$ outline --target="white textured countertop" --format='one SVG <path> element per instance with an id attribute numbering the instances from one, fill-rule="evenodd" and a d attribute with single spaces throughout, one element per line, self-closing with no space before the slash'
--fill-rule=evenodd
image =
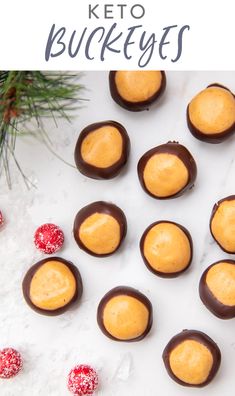
<path id="1" fill-rule="evenodd" d="M 77 137 L 81 129 L 90 123 L 110 119 L 118 121 L 126 127 L 131 140 L 131 153 L 128 165 L 120 176 L 110 181 L 97 181 L 85 177 L 53 156 L 44 146 L 27 137 L 17 143 L 17 157 L 25 171 L 36 183 L 37 188 L 27 191 L 17 171 L 13 170 L 14 187 L 10 192 L 2 180 L 0 190 L 0 207 L 6 218 L 6 224 L 0 233 L 0 348 L 11 346 L 19 350 L 24 357 L 24 369 L 16 378 L 0 381 L 0 396 L 69 396 L 66 386 L 67 373 L 76 363 L 88 363 L 98 369 L 100 378 L 99 396 L 209 396 L 231 396 L 235 385 L 235 320 L 223 321 L 213 316 L 201 303 L 198 293 L 198 284 L 202 271 L 210 264 L 218 260 L 234 256 L 223 253 L 210 237 L 208 224 L 212 206 L 217 200 L 235 192 L 235 142 L 233 138 L 219 145 L 206 144 L 195 139 L 189 132 L 186 125 L 185 110 L 191 97 L 210 83 L 219 82 L 235 90 L 235 72 L 167 72 L 167 91 L 159 104 L 148 112 L 134 113 L 126 111 L 115 104 L 108 93 L 108 72 L 88 72 L 82 79 L 88 90 L 82 95 L 90 99 L 71 124 L 59 120 L 57 129 L 52 122 L 47 122 L 46 127 L 54 143 L 54 149 L 69 162 L 73 162 L 73 153 Z M 80 307 L 57 317 L 49 317 L 38 315 L 27 306 L 22 296 L 21 287 L 22 278 L 30 266 L 44 256 L 36 251 L 32 241 L 35 227 L 46 222 L 52 222 L 61 226 L 65 234 L 66 242 L 59 255 L 77 264 L 83 278 L 84 292 Z M 174 139 L 185 145 L 191 151 L 198 165 L 198 177 L 194 189 L 180 198 L 162 201 L 152 199 L 141 188 L 137 177 L 136 166 L 139 158 L 147 149 Z M 218 343 L 222 353 L 221 369 L 213 382 L 204 389 L 185 388 L 173 382 L 168 376 L 162 362 L 161 354 L 169 339 L 185 328 L 203 330 Z M 110 340 L 102 334 L 96 323 L 96 308 L 103 295 L 111 288 L 120 285 L 134 286 L 147 295 L 154 307 L 154 323 L 150 335 L 142 341 L 134 343 L 121 343 Z M 191 269 L 179 278 L 171 279 L 162 279 L 149 272 L 143 263 L 138 246 L 141 235 L 149 224 L 160 219 L 172 220 L 181 223 L 191 232 L 194 244 L 194 257 Z M 72 227 L 75 214 L 82 206 L 96 200 L 106 200 L 114 202 L 124 210 L 128 221 L 128 232 L 126 240 L 118 253 L 106 258 L 95 258 L 80 250 L 73 239 Z"/>

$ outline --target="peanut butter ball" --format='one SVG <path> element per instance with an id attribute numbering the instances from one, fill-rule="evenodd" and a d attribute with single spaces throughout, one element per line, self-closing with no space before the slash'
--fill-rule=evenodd
<path id="1" fill-rule="evenodd" d="M 150 330 L 152 325 L 152 306 L 148 298 L 137 290 L 130 287 L 120 286 L 109 291 L 102 299 L 99 304 L 97 312 L 97 319 L 99 327 L 106 336 L 117 341 L 124 341 L 128 342 L 133 341 L 138 341 L 144 338 Z"/>
<path id="2" fill-rule="evenodd" d="M 209 310 L 216 316 L 222 319 L 230 319 L 235 317 L 235 261 L 226 259 L 217 262 L 208 267 L 204 272 L 201 278 L 199 288 L 200 297 L 202 301 Z"/>
<path id="3" fill-rule="evenodd" d="M 80 133 L 75 150 L 75 160 L 77 167 L 82 174 L 91 178 L 98 179 L 111 179 L 118 175 L 126 163 L 128 159 L 130 148 L 130 141 L 126 130 L 120 123 L 113 121 L 104 121 L 89 125 Z"/>
<path id="4" fill-rule="evenodd" d="M 189 189 L 193 187 L 197 173 L 196 163 L 187 148 L 176 142 L 168 142 L 168 143 L 158 146 L 146 152 L 141 158 L 138 163 L 138 168 L 137 166 L 139 180 L 143 189 L 152 197 L 158 199 L 177 198 Z"/>
<path id="5" fill-rule="evenodd" d="M 24 297 L 29 306 L 39 313 L 47 315 L 58 315 L 63 313 L 72 305 L 79 301 L 81 297 L 83 289 L 81 276 L 77 268 L 70 262 L 58 257 L 54 257 L 50 258 L 47 258 L 38 262 L 29 269 L 25 276 L 22 284 Z"/>
<path id="6" fill-rule="evenodd" d="M 125 215 L 121 209 L 115 205 L 111 203 L 100 201 L 84 206 L 77 214 L 74 222 L 74 226 L 73 230 L 75 239 L 79 247 L 88 253 L 94 256 L 101 257 L 107 256 L 117 251 L 126 235 L 127 228 L 127 224 Z"/>
<path id="7" fill-rule="evenodd" d="M 172 338 L 163 351 L 163 360 L 168 373 L 172 379 L 181 385 L 192 387 L 201 387 L 205 386 L 211 382 L 215 376 L 219 368 L 221 360 L 221 353 L 216 343 L 212 339 L 202 332 L 194 330 L 185 330 Z"/>
<path id="8" fill-rule="evenodd" d="M 169 221 L 162 220 L 164 221 L 159 221 L 152 224 L 146 229 L 140 241 L 140 251 L 147 268 L 156 275 L 166 278 L 172 278 L 178 276 L 188 269 L 191 263 L 193 254 L 193 246 L 192 239 L 188 230 L 179 224 Z"/>
<path id="9" fill-rule="evenodd" d="M 215 204 L 213 208 L 210 220 L 210 230 L 213 237 L 222 250 L 226 252 L 231 254 L 235 253 L 235 195 L 231 195 L 222 199 Z"/>
<path id="10" fill-rule="evenodd" d="M 112 97 L 115 102 L 127 110 L 136 112 L 149 109 L 151 105 L 157 101 L 164 91 L 166 86 L 166 79 L 165 72 L 161 71 L 142 71 L 111 71 L 109 75 L 109 79 L 110 91 Z"/>
<path id="11" fill-rule="evenodd" d="M 194 97 L 189 104 L 187 110 L 187 120 L 189 129 L 196 138 L 209 143 L 220 143 L 235 132 L 235 98 L 233 93 L 227 88 L 219 84 L 212 84 L 203 90 Z"/>

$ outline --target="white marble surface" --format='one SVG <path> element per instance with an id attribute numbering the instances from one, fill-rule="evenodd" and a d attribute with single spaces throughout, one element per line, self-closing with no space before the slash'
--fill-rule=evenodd
<path id="1" fill-rule="evenodd" d="M 128 112 L 116 105 L 109 96 L 107 72 L 89 72 L 82 78 L 87 89 L 83 96 L 90 98 L 71 125 L 60 120 L 57 129 L 50 121 L 46 125 L 54 142 L 54 149 L 69 162 L 73 162 L 73 151 L 79 131 L 89 123 L 109 119 L 114 119 L 124 124 L 130 135 L 132 147 L 129 164 L 120 177 L 109 181 L 95 181 L 82 176 L 77 170 L 67 166 L 55 157 L 43 146 L 29 138 L 19 141 L 17 147 L 17 157 L 25 171 L 36 183 L 37 189 L 26 190 L 22 181 L 14 168 L 13 172 L 14 186 L 10 192 L 1 180 L 0 207 L 6 216 L 6 226 L 0 233 L 0 347 L 13 346 L 22 352 L 24 359 L 24 371 L 12 380 L 0 380 L 0 396 L 65 396 L 69 394 L 66 387 L 66 376 L 71 367 L 77 363 L 88 363 L 99 369 L 100 383 L 99 396 L 181 396 L 199 395 L 231 396 L 234 388 L 235 346 L 235 320 L 223 321 L 216 318 L 201 304 L 198 293 L 198 284 L 201 273 L 212 262 L 227 257 L 213 241 L 209 233 L 208 223 L 212 206 L 218 199 L 235 192 L 235 149 L 234 137 L 221 145 L 211 145 L 196 140 L 187 129 L 185 118 L 186 105 L 193 95 L 210 83 L 217 81 L 228 86 L 235 92 L 235 72 L 167 72 L 168 84 L 166 93 L 160 104 L 148 112 L 136 113 Z M 65 232 L 66 244 L 58 254 L 72 261 L 80 268 L 84 284 L 84 293 L 81 306 L 58 317 L 44 317 L 33 312 L 22 299 L 21 281 L 26 270 L 42 256 L 35 249 L 32 242 L 33 232 L 38 225 L 48 221 L 58 223 Z M 145 194 L 139 184 L 136 172 L 137 161 L 146 150 L 169 140 L 176 140 L 186 145 L 195 157 L 198 167 L 198 176 L 195 187 L 192 191 L 175 200 L 157 201 Z M 205 389 L 193 389 L 180 387 L 168 377 L 161 359 L 162 350 L 171 337 L 185 328 L 202 330 L 212 337 L 220 346 L 222 353 L 222 365 L 216 379 Z M 96 322 L 96 308 L 101 297 L 111 288 L 121 284 L 133 286 L 145 293 L 154 305 L 154 323 L 150 335 L 140 343 L 117 343 L 106 338 L 99 329 Z M 143 231 L 150 223 L 160 219 L 167 219 L 179 222 L 190 230 L 194 243 L 194 259 L 191 269 L 179 278 L 171 280 L 158 278 L 146 269 L 140 256 L 138 244 Z M 79 250 L 72 237 L 72 225 L 75 214 L 83 205 L 99 199 L 112 201 L 125 210 L 128 221 L 128 234 L 123 247 L 117 254 L 104 259 L 94 258 Z"/>

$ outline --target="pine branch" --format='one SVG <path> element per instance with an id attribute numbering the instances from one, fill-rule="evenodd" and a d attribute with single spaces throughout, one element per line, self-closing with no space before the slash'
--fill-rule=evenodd
<path id="1" fill-rule="evenodd" d="M 49 150 L 59 157 L 54 151 L 51 146 L 51 142 L 47 134 L 42 127 L 42 119 L 47 117 L 54 119 L 55 125 L 58 117 L 64 118 L 69 121 L 72 113 L 79 108 L 80 103 L 84 100 L 79 96 L 84 87 L 76 82 L 81 75 L 62 72 L 20 71 L 0 71 L 0 177 L 4 171 L 9 188 L 11 185 L 10 168 L 9 161 L 11 156 L 28 186 L 29 181 L 23 172 L 15 156 L 15 149 L 16 139 L 20 136 L 24 135 L 23 126 L 25 122 L 36 120 L 39 131 L 38 138 L 45 143 Z M 35 132 L 31 134 L 35 137 Z"/>

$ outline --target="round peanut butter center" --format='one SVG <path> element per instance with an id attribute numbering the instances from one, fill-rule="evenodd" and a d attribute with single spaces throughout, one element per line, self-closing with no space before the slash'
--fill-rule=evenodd
<path id="1" fill-rule="evenodd" d="M 201 92 L 193 98 L 189 106 L 189 117 L 193 125 L 200 131 L 208 135 L 213 134 L 220 133 L 230 128 L 235 122 L 235 99 L 231 92 L 223 88 L 219 87 L 209 87 Z"/>
<path id="2" fill-rule="evenodd" d="M 136 298 L 130 296 L 124 295 L 120 295 L 112 298 L 106 303 L 103 313 L 103 323 L 105 328 L 112 336 L 121 340 L 127 340 L 136 338 L 140 336 L 144 333 L 146 329 L 148 324 L 149 314 L 148 310 L 144 304 Z"/>
<path id="3" fill-rule="evenodd" d="M 165 273 L 173 273 L 178 272 L 184 269 L 189 263 L 191 256 L 191 250 L 190 243 L 185 233 L 177 226 L 173 224 L 169 223 L 159 223 L 152 227 L 147 234 L 145 238 L 144 245 L 144 255 L 150 266 L 157 271 Z"/>
<path id="4" fill-rule="evenodd" d="M 212 219 L 211 223 L 211 227 L 212 233 L 215 238 L 218 242 L 226 251 L 231 252 L 235 252 L 235 199 L 230 201 L 224 201 L 220 203 Z"/>
<path id="5" fill-rule="evenodd" d="M 193 385 L 198 385 L 204 383 L 207 379 L 210 373 L 213 363 L 213 357 L 211 353 L 207 347 L 200 343 L 194 340 L 185 340 L 173 349 L 173 350 L 170 354 L 170 366 L 175 376 L 185 383 Z"/>
<path id="6" fill-rule="evenodd" d="M 47 310 L 54 310 L 62 307 L 66 305 L 71 301 L 75 294 L 76 290 L 76 281 L 74 276 L 70 269 L 64 264 L 61 262 L 51 260 L 41 265 L 35 273 L 31 281 L 30 286 L 30 293 L 29 291 L 30 298 L 33 304 L 39 308 Z"/>
<path id="7" fill-rule="evenodd" d="M 123 146 L 123 140 L 121 135 L 118 129 L 110 125 L 107 125 L 90 132 L 84 139 L 81 145 L 81 155 L 84 161 L 89 164 L 96 167 L 101 168 L 106 168 L 111 166 L 120 160 L 122 154 Z"/>
<path id="8" fill-rule="evenodd" d="M 120 227 L 118 222 L 113 216 L 103 213 L 94 213 L 85 220 L 81 225 L 79 231 L 79 237 L 80 239 L 87 249 L 97 254 L 107 254 L 113 252 L 118 246 L 120 242 Z"/>
<path id="9" fill-rule="evenodd" d="M 117 71 L 115 75 L 115 84 L 120 96 L 125 100 L 133 103 L 145 101 L 151 98 L 155 93 L 159 91 L 162 81 L 162 73 L 159 71 Z"/>
<path id="10" fill-rule="evenodd" d="M 221 262 L 211 267 L 207 273 L 206 278 L 206 283 L 208 287 L 216 299 L 223 304 L 227 306 L 235 306 L 235 265 L 227 262 Z"/>
<path id="11" fill-rule="evenodd" d="M 145 185 L 148 191 L 154 195 L 160 197 L 165 197 L 170 196 L 175 194 L 185 187 L 188 181 L 189 174 L 187 169 L 183 162 L 175 155 L 167 153 L 154 154 L 149 160 L 148 160 L 144 169 L 143 176 Z"/>

